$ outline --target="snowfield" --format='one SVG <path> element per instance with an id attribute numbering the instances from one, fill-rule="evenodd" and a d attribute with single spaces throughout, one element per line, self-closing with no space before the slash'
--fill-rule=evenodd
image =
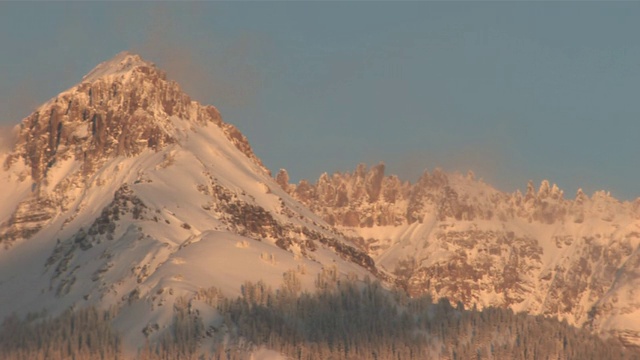
<path id="1" fill-rule="evenodd" d="M 384 174 L 383 163 L 370 169 L 360 165 L 353 174 L 323 175 L 317 183 L 290 184 L 284 169 L 274 179 L 253 152 L 246 138 L 233 126 L 222 121 L 217 109 L 194 102 L 156 66 L 133 54 L 123 53 L 97 66 L 75 86 L 46 102 L 16 128 L 16 144 L 0 157 L 0 318 L 43 311 L 52 316 L 92 306 L 114 312 L 113 327 L 123 336 L 126 354 L 136 354 L 146 341 L 157 341 L 170 331 L 178 304 L 188 304 L 188 311 L 209 324 L 219 323 L 224 316 L 207 304 L 210 295 L 219 292 L 230 299 L 241 295 L 246 282 L 262 283 L 275 291 L 283 285 L 312 292 L 327 273 L 352 281 L 377 278 L 389 289 L 394 283 L 414 296 L 446 297 L 480 309 L 492 306 L 555 317 L 599 334 L 621 338 L 628 346 L 640 344 L 640 201 L 622 203 L 603 191 L 566 200 L 561 190 L 545 181 L 537 190 L 530 183 L 526 193 L 505 194 L 468 175 L 426 172 L 414 185 Z M 252 353 L 251 359 L 285 359 L 280 353 L 261 347 Z"/>

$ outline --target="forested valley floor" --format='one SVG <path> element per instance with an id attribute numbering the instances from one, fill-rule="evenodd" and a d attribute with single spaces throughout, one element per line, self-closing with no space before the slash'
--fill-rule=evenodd
<path id="1" fill-rule="evenodd" d="M 180 297 L 174 304 L 174 320 L 172 326 L 153 341 L 148 341 L 133 356 L 124 352 L 121 339 L 110 326 L 116 310 L 99 310 L 92 307 L 64 313 L 56 317 L 49 317 L 45 314 L 31 314 L 23 318 L 12 316 L 4 320 L 0 329 L 0 357 L 4 359 L 126 359 L 131 357 L 141 359 L 249 359 L 253 351 L 261 347 L 274 350 L 292 359 L 582 359 L 640 359 L 637 350 L 625 348 L 617 341 L 602 339 L 586 331 L 553 319 L 513 312 L 507 309 L 491 308 L 465 310 L 461 303 L 453 307 L 446 298 L 435 302 L 429 297 L 409 298 L 402 292 L 385 290 L 379 282 L 339 280 L 330 270 L 317 278 L 315 293 L 301 292 L 299 282 L 294 273 L 286 273 L 281 287 L 275 291 L 261 282 L 242 284 L 242 296 L 234 299 L 226 298 L 215 288 L 203 289 L 191 298 Z M 196 304 L 205 304 L 218 314 L 213 322 L 204 322 Z"/>

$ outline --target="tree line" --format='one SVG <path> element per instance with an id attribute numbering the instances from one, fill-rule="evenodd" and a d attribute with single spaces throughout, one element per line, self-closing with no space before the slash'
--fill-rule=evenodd
<path id="1" fill-rule="evenodd" d="M 518 313 L 503 308 L 467 309 L 460 303 L 453 305 L 446 299 L 435 301 L 428 296 L 410 298 L 400 291 L 389 291 L 376 281 L 338 278 L 336 268 L 328 268 L 317 276 L 315 292 L 303 292 L 295 271 L 285 272 L 281 286 L 275 290 L 263 282 L 243 284 L 239 298 L 226 298 L 214 287 L 202 289 L 191 298 L 181 297 L 174 302 L 174 320 L 170 330 L 163 333 L 158 341 L 142 345 L 135 358 L 147 360 L 162 359 L 204 359 L 229 360 L 250 359 L 252 352 L 260 347 L 276 350 L 291 359 L 302 360 L 325 359 L 383 360 L 438 359 L 456 360 L 479 359 L 594 359 L 640 359 L 639 352 L 624 347 L 616 340 L 604 340 L 583 329 L 576 328 L 555 319 Z M 22 319 L 12 315 L 5 319 L 0 330 L 0 357 L 4 359 L 122 359 L 121 339 L 109 328 L 115 312 L 89 308 L 74 311 L 70 310 L 55 318 L 32 314 Z M 214 322 L 205 324 L 194 301 L 216 309 L 218 316 Z"/>

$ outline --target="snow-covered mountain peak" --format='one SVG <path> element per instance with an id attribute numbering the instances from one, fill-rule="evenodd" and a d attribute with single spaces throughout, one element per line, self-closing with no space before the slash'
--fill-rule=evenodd
<path id="1" fill-rule="evenodd" d="M 22 121 L 15 147 L 3 163 L 7 169 L 22 161 L 27 168 L 34 183 L 39 183 L 47 177 L 48 169 L 58 162 L 71 159 L 81 162 L 89 174 L 101 161 L 118 156 L 134 156 L 147 149 L 158 151 L 170 144 L 180 144 L 196 127 L 213 125 L 221 128 L 229 141 L 266 172 L 260 161 L 253 153 L 246 138 L 232 125 L 223 122 L 217 109 L 212 106 L 201 105 L 185 94 L 176 82 L 167 79 L 166 74 L 152 63 L 145 61 L 139 55 L 123 52 L 96 67 L 78 84 L 48 101 Z"/>
<path id="2" fill-rule="evenodd" d="M 103 62 L 98 65 L 86 75 L 82 78 L 82 82 L 92 82 L 100 78 L 117 75 L 123 75 L 131 71 L 136 68 L 142 67 L 151 68 L 156 68 L 153 63 L 143 60 L 139 55 L 131 53 L 127 51 L 124 51 L 119 53 L 110 60 Z"/>
<path id="3" fill-rule="evenodd" d="M 0 318 L 14 312 L 23 314 L 44 308 L 53 313 L 75 306 L 94 305 L 119 308 L 123 314 L 118 321 L 133 345 L 144 343 L 145 337 L 161 336 L 150 332 L 167 327 L 173 316 L 171 304 L 179 298 L 193 299 L 212 285 L 228 294 L 237 295 L 243 282 L 263 280 L 273 288 L 279 286 L 285 276 L 299 278 L 303 287 L 310 289 L 326 270 L 344 276 L 376 276 L 389 280 L 387 274 L 378 271 L 369 255 L 347 243 L 345 237 L 293 199 L 275 182 L 253 152 L 245 136 L 232 125 L 223 122 L 216 108 L 192 101 L 175 82 L 167 79 L 162 71 L 133 54 L 123 53 L 99 65 L 77 85 L 51 99 L 22 121 L 15 146 L 4 159 L 0 174 L 0 222 Z"/>

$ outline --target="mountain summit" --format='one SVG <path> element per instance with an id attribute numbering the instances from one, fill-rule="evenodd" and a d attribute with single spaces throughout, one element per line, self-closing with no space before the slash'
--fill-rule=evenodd
<path id="1" fill-rule="evenodd" d="M 56 162 L 71 158 L 81 161 L 84 170 L 88 173 L 99 166 L 102 160 L 116 156 L 136 156 L 146 149 L 157 151 L 180 140 L 191 126 L 212 123 L 223 129 L 226 137 L 249 158 L 261 167 L 260 161 L 253 153 L 246 138 L 233 126 L 222 122 L 219 112 L 212 106 L 203 106 L 189 98 L 174 81 L 168 80 L 165 73 L 149 62 L 143 60 L 137 55 L 124 52 L 96 67 L 83 78 L 82 82 L 45 103 L 22 122 L 16 147 L 5 162 L 5 168 L 9 168 L 20 157 L 29 168 L 32 180 L 37 184 L 46 179 L 48 169 Z"/>
<path id="2" fill-rule="evenodd" d="M 247 140 L 234 126 L 223 122 L 216 108 L 193 101 L 156 66 L 131 53 L 122 53 L 97 66 L 78 84 L 45 103 L 21 122 L 15 147 L 8 153 L 0 155 L 3 166 L 0 172 L 0 205 L 0 317 L 43 310 L 55 314 L 70 307 L 95 306 L 118 309 L 119 316 L 113 321 L 133 347 L 144 343 L 144 339 L 158 337 L 169 325 L 173 315 L 172 304 L 179 298 L 190 299 L 213 285 L 228 295 L 238 294 L 242 282 L 262 280 L 275 288 L 282 282 L 284 273 L 297 274 L 302 289 L 313 287 L 318 275 L 329 269 L 337 276 L 384 277 L 368 255 L 345 242 L 344 238 L 321 219 L 303 207 L 278 186 L 252 151 Z"/>
<path id="3" fill-rule="evenodd" d="M 139 55 L 126 51 L 122 51 L 111 59 L 98 65 L 82 78 L 82 82 L 93 82 L 98 79 L 110 76 L 121 76 L 132 71 L 136 68 L 142 67 L 155 69 L 155 65 L 142 59 Z"/>

